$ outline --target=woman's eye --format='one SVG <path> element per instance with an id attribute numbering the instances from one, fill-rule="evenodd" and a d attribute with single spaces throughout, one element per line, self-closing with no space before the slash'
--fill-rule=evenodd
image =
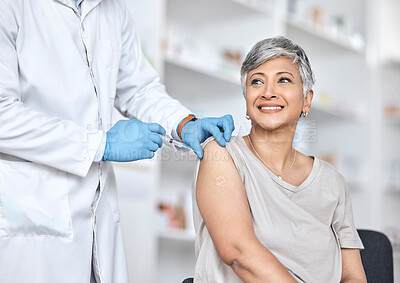
<path id="1" fill-rule="evenodd" d="M 280 78 L 278 82 L 281 83 L 291 83 L 292 82 L 289 78 L 283 77 L 281 78 Z"/>
<path id="2" fill-rule="evenodd" d="M 251 85 L 260 85 L 264 83 L 259 79 L 254 79 L 251 81 Z"/>

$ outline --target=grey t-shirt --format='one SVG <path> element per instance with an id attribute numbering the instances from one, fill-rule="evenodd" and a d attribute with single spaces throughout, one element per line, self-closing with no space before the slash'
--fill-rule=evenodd
<path id="1" fill-rule="evenodd" d="M 259 241 L 274 254 L 298 282 L 317 283 L 340 282 L 342 269 L 341 254 L 341 248 L 353 248 L 364 249 L 354 225 L 352 207 L 349 192 L 345 180 L 332 165 L 314 157 L 313 168 L 306 180 L 299 186 L 293 186 L 280 179 L 265 167 L 253 154 L 247 147 L 242 137 L 233 137 L 226 147 L 234 162 L 244 184 L 253 220 L 254 230 Z M 193 199 L 194 223 L 197 236 L 195 246 L 197 260 L 195 270 L 195 282 L 232 283 L 241 282 L 231 268 L 220 259 L 197 207 L 195 191 L 198 167 L 197 168 L 193 185 Z M 205 142 L 203 146 L 211 140 Z"/>

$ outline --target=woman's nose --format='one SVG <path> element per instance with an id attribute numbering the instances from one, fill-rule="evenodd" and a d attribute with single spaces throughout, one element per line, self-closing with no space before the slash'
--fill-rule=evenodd
<path id="1" fill-rule="evenodd" d="M 265 86 L 265 90 L 261 97 L 264 99 L 270 100 L 271 99 L 278 98 L 279 96 L 273 84 L 266 84 Z"/>

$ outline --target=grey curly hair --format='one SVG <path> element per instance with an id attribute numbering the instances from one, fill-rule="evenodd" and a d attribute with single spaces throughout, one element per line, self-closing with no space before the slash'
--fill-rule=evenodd
<path id="1" fill-rule="evenodd" d="M 308 58 L 304 50 L 297 44 L 285 36 L 278 36 L 270 38 L 262 40 L 255 44 L 246 57 L 242 64 L 241 71 L 241 83 L 244 96 L 246 91 L 246 81 L 248 72 L 258 67 L 268 61 L 275 58 L 284 57 L 291 59 L 293 64 L 298 63 L 298 68 L 303 84 L 303 92 L 304 96 L 312 89 L 315 83 L 315 78 Z"/>

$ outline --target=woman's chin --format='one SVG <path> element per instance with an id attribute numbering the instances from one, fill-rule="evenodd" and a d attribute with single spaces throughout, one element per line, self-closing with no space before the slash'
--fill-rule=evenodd
<path id="1" fill-rule="evenodd" d="M 272 131 L 281 128 L 284 123 L 283 123 L 280 121 L 275 121 L 272 120 L 268 121 L 261 121 L 257 123 L 257 126 L 262 129 L 268 131 Z"/>
<path id="2" fill-rule="evenodd" d="M 297 120 L 291 121 L 274 120 L 270 119 L 272 120 L 265 121 L 265 120 L 257 122 L 256 122 L 258 127 L 266 131 L 272 131 L 280 129 L 287 128 L 291 129 L 292 127 L 296 128 L 297 124 Z"/>

